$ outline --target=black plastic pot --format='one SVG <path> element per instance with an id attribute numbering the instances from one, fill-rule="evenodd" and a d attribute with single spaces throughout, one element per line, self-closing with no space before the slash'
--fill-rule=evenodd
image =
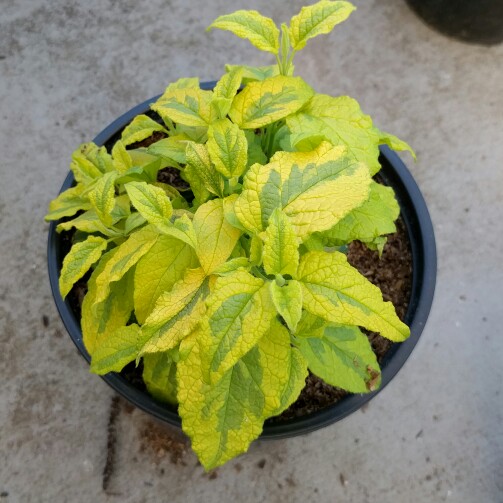
<path id="1" fill-rule="evenodd" d="M 401 208 L 401 214 L 405 222 L 411 243 L 413 262 L 413 277 L 410 303 L 404 321 L 411 327 L 411 337 L 402 343 L 393 345 L 382 361 L 382 382 L 380 390 L 367 394 L 347 396 L 331 407 L 308 416 L 293 419 L 283 423 L 265 424 L 261 438 L 279 438 L 308 433 L 344 418 L 364 405 L 389 383 L 406 361 L 418 341 L 430 312 L 436 281 L 436 249 L 432 223 L 424 200 L 413 178 L 400 158 L 386 146 L 381 148 L 381 162 L 383 167 L 380 173 L 385 183 L 393 187 Z M 53 295 L 62 320 L 70 336 L 85 359 L 89 362 L 90 358 L 83 344 L 79 319 L 73 311 L 68 301 L 63 301 L 59 293 L 58 280 L 64 253 L 62 239 L 56 231 L 56 222 L 50 224 L 48 246 L 48 265 L 50 281 Z M 137 389 L 119 374 L 109 373 L 102 378 L 121 395 L 139 408 L 172 425 L 180 427 L 181 422 L 175 408 L 158 402 L 144 392 Z M 120 117 L 101 132 L 93 141 L 99 145 L 109 144 L 119 137 L 121 131 L 135 116 L 146 112 L 157 96 L 135 107 Z M 74 182 L 73 174 L 69 173 L 60 191 L 70 188 Z M 206 89 L 212 89 L 215 83 L 205 83 L 200 86 Z"/>
<path id="2" fill-rule="evenodd" d="M 454 37 L 467 42 L 489 45 L 493 45 L 503 42 L 503 0 L 406 0 L 411 7 L 425 22 L 444 34 Z"/>

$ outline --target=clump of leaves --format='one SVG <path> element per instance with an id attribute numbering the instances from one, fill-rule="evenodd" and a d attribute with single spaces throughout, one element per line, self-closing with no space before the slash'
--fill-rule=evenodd
<path id="1" fill-rule="evenodd" d="M 263 67 L 229 66 L 212 91 L 201 90 L 197 78 L 182 79 L 170 85 L 152 107 L 162 122 L 140 114 L 126 127 L 110 152 L 89 142 L 74 152 L 71 167 L 77 184 L 51 202 L 47 220 L 59 220 L 57 231 L 75 229 L 73 246 L 64 259 L 60 277 L 61 296 L 65 297 L 76 281 L 92 270 L 83 304 L 81 324 L 85 346 L 92 357 L 91 371 L 98 374 L 120 371 L 128 362 L 144 360 L 144 380 L 150 393 L 159 400 L 177 404 L 182 423 L 202 464 L 209 470 L 246 451 L 250 443 L 260 435 L 265 419 L 279 414 L 297 399 L 309 370 L 328 383 L 358 394 L 372 391 L 380 385 L 380 368 L 361 326 L 396 342 L 409 336 L 409 328 L 399 320 L 391 303 L 383 301 L 380 290 L 349 265 L 343 250 L 354 239 L 381 251 L 388 233 L 394 232 L 399 209 L 392 190 L 372 181 L 379 168 L 379 144 L 412 152 L 406 143 L 376 128 L 354 99 L 317 94 L 302 78 L 293 76 L 293 57 L 315 36 L 329 32 L 355 9 L 349 2 L 324 0 L 304 9 L 279 31 L 274 22 L 255 11 L 240 11 L 219 17 L 210 27 L 228 30 L 277 58 L 277 65 Z M 175 168 L 191 188 L 188 192 L 158 181 L 160 169 Z M 145 148 L 131 148 L 158 131 L 164 138 Z"/>

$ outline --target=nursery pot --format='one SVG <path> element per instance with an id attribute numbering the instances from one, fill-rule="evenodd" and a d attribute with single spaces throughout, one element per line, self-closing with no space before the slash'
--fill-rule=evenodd
<path id="1" fill-rule="evenodd" d="M 386 386 L 404 364 L 418 341 L 428 317 L 433 298 L 436 278 L 436 250 L 432 223 L 424 200 L 413 178 L 400 158 L 385 145 L 381 150 L 381 177 L 385 183 L 393 188 L 401 209 L 401 215 L 405 223 L 411 246 L 413 265 L 411 296 L 404 321 L 411 328 L 411 335 L 405 342 L 393 345 L 381 362 L 382 380 L 380 389 L 368 394 L 356 394 L 346 396 L 332 406 L 312 414 L 279 423 L 265 423 L 261 438 L 282 438 L 310 432 L 337 421 L 360 408 Z M 63 300 L 59 292 L 58 281 L 63 259 L 63 239 L 56 231 L 57 222 L 52 222 L 49 229 L 48 248 L 48 265 L 50 281 L 53 295 L 62 320 L 71 338 L 84 358 L 90 363 L 90 357 L 85 348 L 83 343 L 79 317 L 74 312 L 68 300 Z M 121 375 L 117 373 L 109 373 L 102 378 L 121 395 L 135 405 L 159 419 L 180 428 L 181 422 L 175 407 L 158 402 L 147 393 L 139 390 Z M 124 127 L 137 115 L 147 112 L 150 105 L 159 97 L 155 97 L 138 105 L 120 117 L 102 131 L 93 141 L 98 145 L 110 145 L 119 138 Z M 74 182 L 73 174 L 69 173 L 61 189 L 63 191 L 71 187 Z M 200 84 L 203 89 L 213 89 L 214 82 Z"/>
<path id="2" fill-rule="evenodd" d="M 428 24 L 445 34 L 468 42 L 491 45 L 503 42 L 503 0 L 407 0 L 407 2 L 416 13 Z"/>

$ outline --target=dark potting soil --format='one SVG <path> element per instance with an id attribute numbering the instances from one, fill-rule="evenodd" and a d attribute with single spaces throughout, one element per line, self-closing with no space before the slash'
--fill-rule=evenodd
<path id="1" fill-rule="evenodd" d="M 404 319 L 409 302 L 412 282 L 412 257 L 408 235 L 401 216 L 396 222 L 397 232 L 388 236 L 381 258 L 377 251 L 369 250 L 363 243 L 356 241 L 348 246 L 348 262 L 371 282 L 381 289 L 384 300 L 392 302 L 400 319 Z M 331 406 L 348 395 L 346 391 L 328 384 L 309 372 L 305 386 L 297 400 L 279 416 L 270 419 L 266 422 L 280 422 L 313 413 Z M 75 284 L 68 297 L 76 316 L 80 319 L 82 301 L 87 291 L 88 274 Z M 190 187 L 181 177 L 178 169 L 168 167 L 159 171 L 157 181 L 172 185 L 182 191 Z M 141 363 L 136 368 L 133 361 L 122 370 L 121 375 L 140 391 L 147 391 L 142 377 L 143 367 Z M 368 336 L 379 363 L 394 343 L 383 338 L 379 334 L 363 330 Z M 132 148 L 146 147 L 166 136 L 163 132 L 156 132 L 149 138 L 127 147 Z M 71 246 L 72 233 L 64 232 L 62 234 L 64 256 L 68 252 Z"/>

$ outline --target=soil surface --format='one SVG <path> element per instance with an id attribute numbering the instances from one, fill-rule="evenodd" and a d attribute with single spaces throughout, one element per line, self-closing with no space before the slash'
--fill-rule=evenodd
<path id="1" fill-rule="evenodd" d="M 397 232 L 389 235 L 381 257 L 377 251 L 370 250 L 358 240 L 348 246 L 348 261 L 366 278 L 381 289 L 384 300 L 392 302 L 400 319 L 404 319 L 409 302 L 412 282 L 412 257 L 409 240 L 403 220 L 400 216 L 396 223 Z M 332 386 L 310 373 L 306 380 L 306 385 L 297 400 L 279 416 L 268 420 L 267 422 L 282 422 L 327 408 L 347 396 L 348 392 Z M 80 319 L 82 301 L 87 291 L 87 283 L 89 273 L 75 284 L 68 297 L 73 310 Z M 181 178 L 178 169 L 167 167 L 158 172 L 158 181 L 169 184 L 181 190 L 188 189 L 188 184 Z M 382 338 L 379 334 L 363 330 L 369 338 L 379 363 L 393 345 L 392 341 Z M 142 391 L 146 390 L 142 377 L 143 364 L 135 367 L 134 362 L 125 367 L 121 373 L 129 382 Z M 163 133 L 156 133 L 151 137 L 128 147 L 133 148 L 146 147 L 167 136 Z M 72 233 L 62 232 L 64 255 L 70 250 Z M 152 118 L 157 119 L 151 112 Z"/>

